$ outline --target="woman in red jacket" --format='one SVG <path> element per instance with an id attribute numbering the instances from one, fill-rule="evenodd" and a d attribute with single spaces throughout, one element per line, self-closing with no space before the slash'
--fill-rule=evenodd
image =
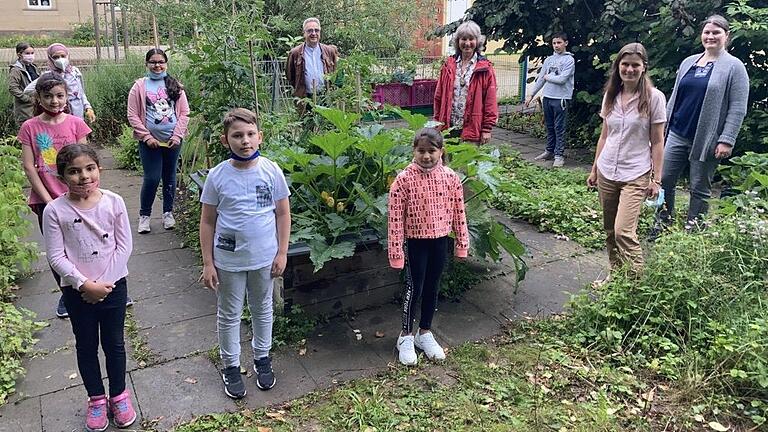
<path id="1" fill-rule="evenodd" d="M 436 89 L 434 103 L 434 119 L 441 123 L 443 129 L 450 127 L 454 128 L 453 136 L 460 136 L 462 140 L 486 145 L 490 140 L 492 129 L 498 118 L 495 72 L 489 60 L 480 54 L 485 44 L 485 37 L 481 34 L 479 26 L 472 21 L 467 21 L 459 26 L 452 39 L 455 54 L 447 58 L 441 69 Z"/>

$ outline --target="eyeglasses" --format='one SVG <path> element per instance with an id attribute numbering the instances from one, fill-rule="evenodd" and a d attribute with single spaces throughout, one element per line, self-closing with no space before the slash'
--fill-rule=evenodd
<path id="1" fill-rule="evenodd" d="M 150 65 L 164 65 L 168 62 L 164 61 L 148 61 L 147 64 Z"/>
<path id="2" fill-rule="evenodd" d="M 320 33 L 321 30 L 319 29 L 310 28 L 305 30 L 305 33 L 310 33 L 308 34 L 315 33 Z"/>

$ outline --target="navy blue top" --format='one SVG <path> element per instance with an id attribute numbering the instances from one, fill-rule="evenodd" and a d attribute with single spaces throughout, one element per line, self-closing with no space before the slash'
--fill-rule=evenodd
<path id="1" fill-rule="evenodd" d="M 682 78 L 678 85 L 678 93 L 671 117 L 669 126 L 671 131 L 680 136 L 689 139 L 693 139 L 696 131 L 704 97 L 711 74 L 714 62 L 708 62 L 705 66 L 701 67 L 694 64 Z"/>

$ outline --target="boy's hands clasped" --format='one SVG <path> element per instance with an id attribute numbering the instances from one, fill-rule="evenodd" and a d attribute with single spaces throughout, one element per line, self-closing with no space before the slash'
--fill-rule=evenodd
<path id="1" fill-rule="evenodd" d="M 114 287 L 114 284 L 101 281 L 86 281 L 80 288 L 81 296 L 84 301 L 90 304 L 95 304 L 104 300 L 112 291 Z"/>

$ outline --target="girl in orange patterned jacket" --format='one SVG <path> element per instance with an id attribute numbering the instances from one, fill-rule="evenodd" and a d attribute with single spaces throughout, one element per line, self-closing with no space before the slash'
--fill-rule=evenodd
<path id="1" fill-rule="evenodd" d="M 414 366 L 417 362 L 416 348 L 421 349 L 429 359 L 439 361 L 445 359 L 445 353 L 432 334 L 431 327 L 439 291 L 439 283 L 446 260 L 450 232 L 455 234 L 455 256 L 462 259 L 467 256 L 469 245 L 462 186 L 459 176 L 452 170 L 442 164 L 443 148 L 443 137 L 434 128 L 423 128 L 416 133 L 413 144 L 413 161 L 396 178 L 391 187 L 389 196 L 388 237 L 388 254 L 391 268 L 406 270 L 406 287 L 403 304 L 402 331 L 397 341 L 400 363 Z M 418 331 L 414 335 L 413 328 L 415 305 L 421 297 L 421 311 Z"/>

